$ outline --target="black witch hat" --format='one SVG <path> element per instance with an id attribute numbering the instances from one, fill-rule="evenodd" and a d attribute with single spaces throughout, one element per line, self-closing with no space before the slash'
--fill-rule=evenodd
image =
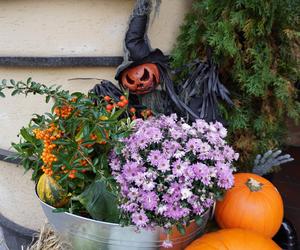
<path id="1" fill-rule="evenodd" d="M 166 57 L 160 49 L 152 49 L 148 37 L 147 33 L 149 25 L 150 17 L 153 7 L 152 0 L 137 0 L 135 7 L 129 21 L 129 25 L 126 34 L 124 44 L 124 60 L 122 64 L 118 67 L 117 72 L 115 78 L 120 81 L 120 77 L 122 72 L 130 67 L 134 67 L 141 64 L 150 63 L 159 64 L 165 66 L 168 62 L 168 57 Z M 159 7 L 161 0 L 156 0 L 156 10 Z"/>

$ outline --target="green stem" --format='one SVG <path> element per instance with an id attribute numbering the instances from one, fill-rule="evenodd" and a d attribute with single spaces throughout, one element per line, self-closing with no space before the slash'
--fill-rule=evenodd
<path id="1" fill-rule="evenodd" d="M 252 178 L 249 178 L 247 182 L 246 183 L 247 187 L 249 188 L 251 192 L 257 192 L 261 190 L 263 185 L 263 184 Z"/>

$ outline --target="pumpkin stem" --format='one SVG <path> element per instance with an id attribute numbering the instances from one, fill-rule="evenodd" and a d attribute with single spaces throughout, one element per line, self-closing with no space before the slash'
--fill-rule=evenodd
<path id="1" fill-rule="evenodd" d="M 251 192 L 257 192 L 261 190 L 263 185 L 263 184 L 252 178 L 249 178 L 247 182 L 246 183 L 247 187 L 249 188 Z"/>

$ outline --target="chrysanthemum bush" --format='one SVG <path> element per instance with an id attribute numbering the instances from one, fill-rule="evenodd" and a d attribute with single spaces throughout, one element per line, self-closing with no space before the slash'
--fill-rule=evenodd
<path id="1" fill-rule="evenodd" d="M 168 233 L 176 225 L 180 232 L 184 233 L 184 228 L 192 219 L 201 224 L 201 215 L 208 209 L 213 206 L 215 200 L 221 197 L 225 191 L 233 186 L 233 173 L 235 169 L 232 164 L 239 156 L 225 141 L 227 131 L 220 122 L 208 123 L 202 120 L 198 120 L 190 126 L 175 115 L 153 118 L 145 121 L 141 120 L 136 120 L 135 131 L 130 136 L 122 140 L 124 147 L 113 151 L 110 157 L 110 165 L 112 173 L 120 187 L 121 211 L 122 219 L 125 224 L 134 224 L 138 229 L 149 228 L 156 226 L 164 227 Z"/>

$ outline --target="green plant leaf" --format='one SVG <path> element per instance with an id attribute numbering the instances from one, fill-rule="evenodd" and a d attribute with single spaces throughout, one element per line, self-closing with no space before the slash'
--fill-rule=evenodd
<path id="1" fill-rule="evenodd" d="M 46 103 L 49 103 L 51 96 L 47 95 L 49 96 L 46 96 Z"/>
<path id="2" fill-rule="evenodd" d="M 30 135 L 28 131 L 27 132 L 26 128 L 23 127 L 20 131 L 21 136 L 27 141 L 30 142 L 32 142 L 36 139 L 31 135 Z"/>
<path id="3" fill-rule="evenodd" d="M 112 120 L 115 120 L 119 118 L 124 112 L 124 110 L 122 109 L 119 110 L 113 113 L 113 115 L 111 117 Z"/>
<path id="4" fill-rule="evenodd" d="M 59 140 L 55 140 L 55 144 L 60 145 L 70 145 L 73 143 L 70 141 L 66 141 L 62 139 L 57 139 Z"/>
<path id="5" fill-rule="evenodd" d="M 59 213 L 68 212 L 68 209 L 66 208 L 56 208 L 51 211 L 54 213 Z"/>
<path id="6" fill-rule="evenodd" d="M 10 94 L 13 96 L 14 96 L 20 92 L 17 88 L 16 90 L 15 90 Z"/>
<path id="7" fill-rule="evenodd" d="M 198 226 L 202 226 L 203 222 L 203 218 L 200 216 L 196 216 L 195 219 L 195 221 Z"/>
<path id="8" fill-rule="evenodd" d="M 107 188 L 107 183 L 103 180 L 97 180 L 86 188 L 84 192 L 78 196 L 73 198 L 73 200 L 78 200 L 86 209 L 92 217 L 94 219 L 108 222 L 117 223 L 119 218 L 119 210 L 117 206 L 117 197 L 111 192 Z"/>
<path id="9" fill-rule="evenodd" d="M 185 227 L 181 224 L 179 224 L 176 226 L 178 231 L 179 231 L 181 235 L 185 235 L 186 233 Z"/>

